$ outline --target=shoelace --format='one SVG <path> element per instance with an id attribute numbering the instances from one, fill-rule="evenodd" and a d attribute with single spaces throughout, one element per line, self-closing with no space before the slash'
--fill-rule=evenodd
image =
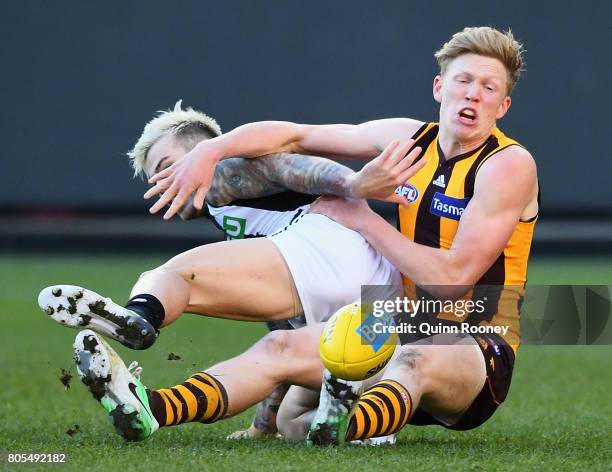
<path id="1" fill-rule="evenodd" d="M 143 368 L 139 366 L 138 362 L 137 361 L 133 361 L 128 367 L 128 371 L 136 378 L 140 381 L 140 376 L 142 372 Z"/>

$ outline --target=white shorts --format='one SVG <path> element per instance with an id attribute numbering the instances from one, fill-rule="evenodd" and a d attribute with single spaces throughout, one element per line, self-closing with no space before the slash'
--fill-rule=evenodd
<path id="1" fill-rule="evenodd" d="M 267 237 L 278 247 L 288 266 L 291 273 L 300 298 L 307 324 L 325 321 L 341 307 L 360 299 L 362 285 L 401 285 L 401 274 L 358 233 L 348 229 L 325 216 L 318 214 L 305 214 L 284 230 Z"/>

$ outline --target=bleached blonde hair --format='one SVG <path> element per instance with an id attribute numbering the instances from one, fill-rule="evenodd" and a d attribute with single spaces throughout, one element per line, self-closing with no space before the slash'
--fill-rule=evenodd
<path id="1" fill-rule="evenodd" d="M 452 60 L 464 54 L 472 53 L 497 59 L 503 64 L 507 71 L 508 83 L 507 94 L 510 95 L 519 78 L 521 73 L 524 69 L 524 46 L 516 40 L 510 30 L 503 32 L 491 27 L 467 27 L 458 32 L 434 54 L 440 67 L 440 74 L 444 75 L 449 64 Z"/>
<path id="2" fill-rule="evenodd" d="M 159 111 L 155 117 L 146 124 L 140 137 L 132 149 L 126 153 L 134 170 L 134 176 L 144 173 L 144 167 L 149 150 L 159 139 L 169 134 L 177 136 L 188 150 L 205 137 L 211 138 L 221 135 L 222 131 L 215 119 L 190 107 L 186 109 L 181 108 L 182 100 L 178 100 L 173 109 Z"/>

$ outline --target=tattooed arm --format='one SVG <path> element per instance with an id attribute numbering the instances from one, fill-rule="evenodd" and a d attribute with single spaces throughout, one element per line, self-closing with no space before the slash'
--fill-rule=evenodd
<path id="1" fill-rule="evenodd" d="M 216 207 L 227 205 L 238 199 L 247 199 L 261 197 L 282 192 L 283 188 L 273 182 L 266 180 L 255 163 L 259 159 L 246 159 L 237 157 L 225 160 L 216 167 L 211 187 L 206 197 L 206 203 Z M 179 212 L 179 216 L 184 220 L 202 217 L 206 215 L 206 205 L 199 211 L 193 205 L 193 194 Z"/>
<path id="2" fill-rule="evenodd" d="M 206 202 L 214 206 L 224 206 L 235 200 L 256 198 L 279 193 L 286 190 L 315 195 L 351 196 L 349 177 L 355 174 L 350 168 L 325 158 L 305 155 L 281 153 L 261 157 L 256 159 L 232 158 L 221 161 L 217 166 L 211 188 L 206 197 Z M 181 218 L 188 219 L 204 216 L 204 212 L 194 209 L 191 198 L 180 213 Z"/>

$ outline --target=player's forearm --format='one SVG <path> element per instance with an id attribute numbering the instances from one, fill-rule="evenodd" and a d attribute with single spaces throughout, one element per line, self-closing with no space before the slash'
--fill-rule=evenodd
<path id="1" fill-rule="evenodd" d="M 256 160 L 265 176 L 271 181 L 287 189 L 302 193 L 318 195 L 353 196 L 352 177 L 356 174 L 353 170 L 334 161 L 321 157 L 298 154 L 281 153 L 262 157 Z"/>
<path id="2" fill-rule="evenodd" d="M 221 206 L 226 205 L 236 200 L 258 198 L 288 190 L 315 195 L 352 196 L 352 182 L 351 177 L 355 175 L 354 171 L 347 167 L 328 159 L 304 155 L 280 153 L 261 157 L 256 159 L 233 158 L 224 160 L 217 165 L 211 188 L 206 197 L 206 201 L 213 206 Z"/>
<path id="3" fill-rule="evenodd" d="M 372 214 L 359 230 L 366 240 L 383 255 L 403 274 L 412 280 L 417 285 L 425 288 L 429 287 L 432 294 L 441 297 L 454 297 L 463 295 L 473 283 L 466 277 L 466 273 L 462 270 L 461 263 L 456 258 L 452 250 L 447 250 L 428 247 L 414 242 L 404 236 L 377 214 Z"/>
<path id="4" fill-rule="evenodd" d="M 229 132 L 211 140 L 203 141 L 197 145 L 198 151 L 214 160 L 220 160 L 235 156 L 250 157 L 255 157 L 294 149 L 296 145 L 303 137 L 303 126 L 294 123 L 274 121 L 265 121 L 245 124 Z"/>

